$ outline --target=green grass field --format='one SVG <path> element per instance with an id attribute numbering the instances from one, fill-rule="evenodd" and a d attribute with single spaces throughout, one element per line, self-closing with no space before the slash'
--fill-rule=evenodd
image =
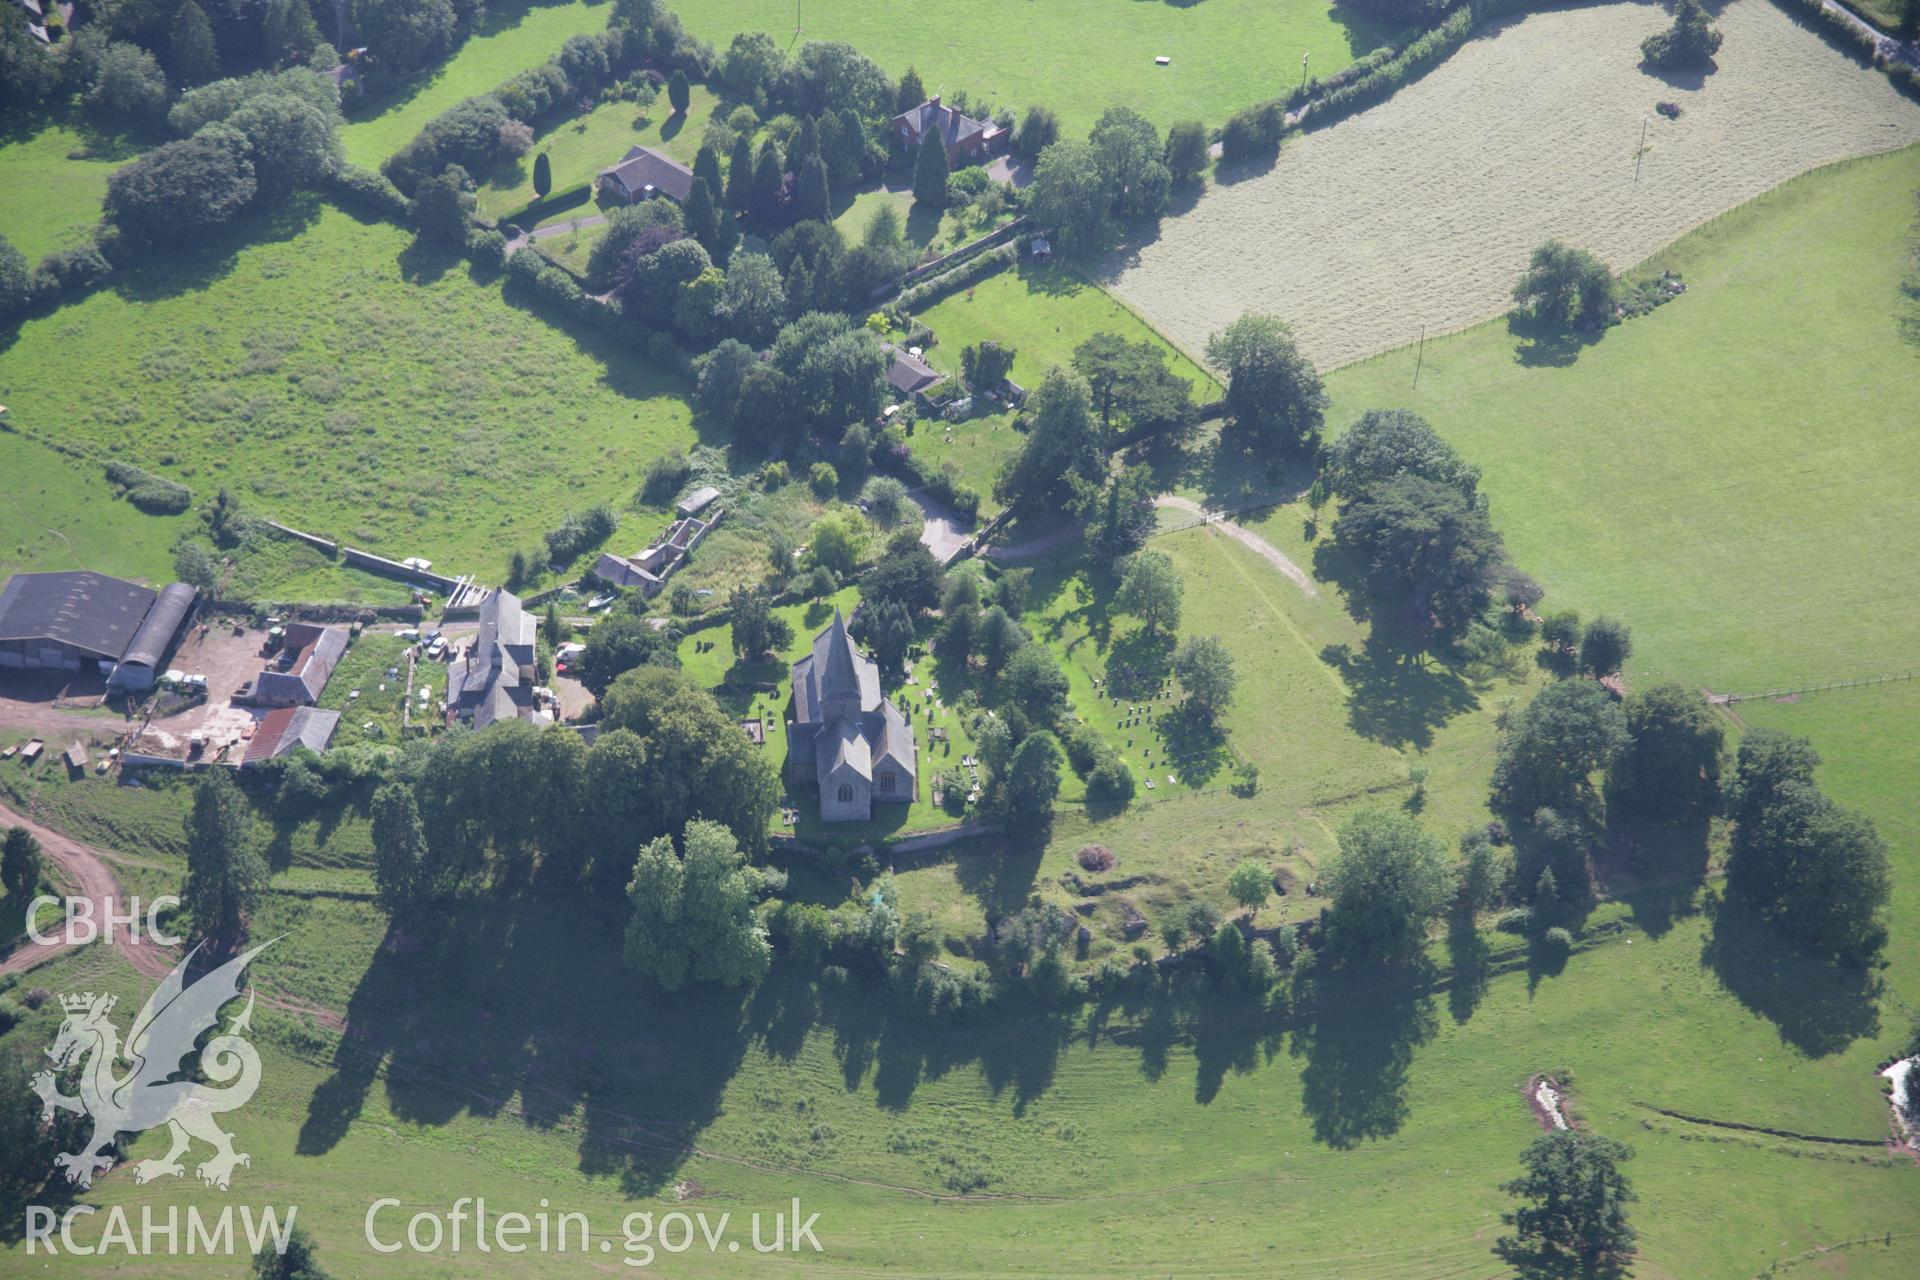
<path id="1" fill-rule="evenodd" d="M 350 162 L 374 168 L 413 138 L 430 119 L 468 97 L 486 93 L 513 76 L 550 58 L 571 36 L 605 29 L 611 7 L 603 0 L 572 0 L 543 4 L 525 0 L 510 0 L 503 4 L 488 6 L 488 17 L 478 33 L 466 41 L 447 62 L 388 97 L 369 100 L 355 108 L 342 135 Z"/>
<path id="2" fill-rule="evenodd" d="M 141 144 L 130 139 L 106 135 L 74 118 L 54 115 L 31 135 L 12 134 L 0 146 L 0 171 L 8 176 L 0 186 L 0 233 L 33 264 L 49 252 L 79 243 L 98 221 L 110 174 L 140 152 Z"/>
<path id="3" fill-rule="evenodd" d="M 511 548 L 532 549 L 566 514 L 604 500 L 650 531 L 665 514 L 630 509 L 647 461 L 695 441 L 681 378 L 591 337 L 570 335 L 540 316 L 503 304 L 496 284 L 471 281 L 464 262 L 420 257 L 404 232 L 320 206 L 255 235 L 245 248 L 141 276 L 26 324 L 0 358 L 0 389 L 15 431 L 77 451 L 63 481 L 53 458 L 35 460 L 46 498 L 27 513 L 8 508 L 5 559 L 22 566 L 86 559 L 127 529 L 159 532 L 103 559 L 158 577 L 176 521 L 153 521 L 105 498 L 95 476 L 108 457 L 123 457 L 183 482 L 203 501 L 224 485 L 250 510 L 397 555 L 424 555 L 451 571 L 498 575 Z M 10 454 L 35 448 L 8 435 Z"/>
<path id="4" fill-rule="evenodd" d="M 1919 475 L 1911 406 L 1920 394 L 1920 365 L 1893 322 L 1920 182 L 1920 149 L 1912 148 L 1807 174 L 1697 230 L 1632 273 L 1678 270 L 1689 284 L 1686 295 L 1576 351 L 1534 348 L 1496 321 L 1426 345 L 1418 390 L 1412 388 L 1416 352 L 1402 349 L 1332 374 L 1330 428 L 1338 431 L 1366 408 L 1403 406 L 1420 412 L 1485 472 L 1494 517 L 1520 563 L 1548 588 L 1547 605 L 1617 615 L 1636 628 L 1635 679 L 1675 678 L 1725 691 L 1764 690 L 1909 668 L 1920 623 L 1920 525 L 1908 516 Z"/>
<path id="5" fill-rule="evenodd" d="M 1194 385 L 1196 402 L 1215 399 L 1222 390 L 1212 375 L 1173 348 L 1134 313 L 1066 266 L 1024 266 L 998 273 L 934 303 L 916 317 L 934 330 L 938 343 L 927 350 L 926 359 L 936 370 L 958 377 L 964 347 L 990 340 L 1016 348 L 1012 379 L 1031 390 L 1056 366 L 1070 367 L 1075 348 L 1095 334 L 1111 331 L 1133 342 L 1150 342 L 1168 353 L 1174 370 Z M 982 493 L 984 516 L 999 510 L 991 496 L 992 484 L 1004 459 L 1021 447 L 1024 437 L 1012 428 L 1012 414 L 989 414 L 952 424 L 923 422 L 908 443 L 917 456 L 938 466 L 953 463 L 963 483 Z"/>
<path id="6" fill-rule="evenodd" d="M 691 166 L 717 99 L 704 85 L 695 85 L 686 115 L 675 115 L 664 94 L 644 112 L 630 101 L 604 103 L 585 115 L 559 121 L 541 132 L 528 155 L 487 176 L 476 192 L 478 212 L 497 219 L 517 211 L 533 199 L 532 176 L 535 157 L 544 152 L 549 156 L 554 191 L 592 180 L 599 172 L 619 162 L 631 145 L 644 145 L 665 153 Z M 541 220 L 541 225 L 598 212 L 590 203 L 556 217 Z"/>
<path id="7" fill-rule="evenodd" d="M 1051 107 L 1068 134 L 1081 135 L 1109 105 L 1131 106 L 1163 128 L 1180 119 L 1197 119 L 1214 126 L 1242 105 L 1285 92 L 1299 81 L 1302 54 L 1310 55 L 1312 72 L 1328 75 L 1378 43 L 1383 35 L 1371 23 L 1321 0 L 1209 0 L 1204 4 L 1063 0 L 1043 5 L 996 0 L 983 4 L 930 0 L 914 8 L 910 20 L 889 20 L 858 0 L 812 0 L 799 14 L 803 40 L 850 42 L 895 77 L 912 64 L 931 93 L 962 91 L 1020 114 L 1032 103 Z M 784 43 L 793 30 L 794 13 L 756 0 L 682 0 L 675 7 L 689 31 L 723 49 L 740 30 L 765 30 Z M 1170 66 L 1155 66 L 1157 56 L 1171 57 Z"/>

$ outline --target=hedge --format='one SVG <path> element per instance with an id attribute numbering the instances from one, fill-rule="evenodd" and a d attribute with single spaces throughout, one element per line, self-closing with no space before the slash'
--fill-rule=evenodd
<path id="1" fill-rule="evenodd" d="M 953 291 L 1017 263 L 1019 248 L 1019 241 L 1011 241 L 972 258 L 949 270 L 901 291 L 893 304 L 901 310 L 910 310 L 924 306 Z"/>
<path id="2" fill-rule="evenodd" d="M 341 203 L 393 222 L 405 224 L 408 216 L 408 201 L 395 185 L 380 173 L 352 165 L 343 165 L 332 177 L 329 188 L 332 195 Z"/>
<path id="3" fill-rule="evenodd" d="M 152 474 L 139 467 L 116 461 L 105 463 L 105 476 L 120 495 L 141 511 L 155 515 L 174 515 L 184 513 L 191 505 L 191 491 L 185 486 Z"/>

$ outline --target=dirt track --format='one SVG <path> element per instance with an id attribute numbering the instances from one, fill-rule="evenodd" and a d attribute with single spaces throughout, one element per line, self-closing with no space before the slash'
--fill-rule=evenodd
<path id="1" fill-rule="evenodd" d="M 1309 597 L 1316 597 L 1319 593 L 1309 574 L 1265 539 L 1229 519 L 1226 513 L 1208 511 L 1198 503 L 1184 497 L 1162 494 L 1154 499 L 1154 506 L 1185 511 L 1202 517 L 1207 526 L 1225 534 L 1258 554 Z"/>
<path id="2" fill-rule="evenodd" d="M 41 825 L 0 804 L 0 827 L 24 827 L 40 842 L 55 873 L 53 877 L 69 895 L 92 900 L 96 925 L 103 921 L 109 900 L 119 898 L 118 885 L 110 866 L 110 856 Z M 124 929 L 116 929 L 112 942 L 138 971 L 150 980 L 164 977 L 178 960 L 177 953 L 143 938 L 137 944 L 129 940 Z M 69 943 L 64 925 L 55 940 L 43 944 L 27 940 L 0 961 L 0 975 L 23 971 L 56 957 Z"/>

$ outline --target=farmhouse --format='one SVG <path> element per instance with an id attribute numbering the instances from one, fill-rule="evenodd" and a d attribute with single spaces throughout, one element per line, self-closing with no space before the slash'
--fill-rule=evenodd
<path id="1" fill-rule="evenodd" d="M 286 627 L 282 651 L 275 665 L 262 672 L 256 680 L 252 701 L 264 707 L 289 707 L 310 704 L 318 700 L 347 646 L 347 634 L 342 628 L 296 623 Z"/>
<path id="2" fill-rule="evenodd" d="M 924 135 L 930 131 L 943 139 L 949 163 L 957 164 L 967 160 L 978 159 L 1002 150 L 1008 141 L 1008 130 L 994 123 L 975 120 L 942 103 L 938 94 L 923 103 L 895 116 L 891 123 L 892 132 L 905 147 L 917 148 Z"/>
<path id="3" fill-rule="evenodd" d="M 470 722 L 476 730 L 500 720 L 534 717 L 536 711 L 534 689 L 536 674 L 536 624 L 515 595 L 501 589 L 487 598 L 479 607 L 479 630 L 468 650 L 449 665 L 448 712 Z"/>
<path id="4" fill-rule="evenodd" d="M 678 504 L 679 518 L 670 523 L 659 541 L 629 556 L 603 552 L 593 566 L 592 574 L 618 588 L 637 588 L 650 598 L 662 589 L 667 579 L 683 565 L 698 544 L 725 515 L 717 489 L 702 487 Z"/>
<path id="5" fill-rule="evenodd" d="M 241 762 L 242 767 L 255 766 L 303 747 L 317 753 L 325 750 L 339 722 L 341 712 L 306 706 L 274 709 L 258 723 Z"/>
<path id="6" fill-rule="evenodd" d="M 0 668 L 82 671 L 89 663 L 113 685 L 141 691 L 153 687 L 154 674 L 176 642 L 198 596 L 194 588 L 177 583 L 158 593 L 138 584 L 87 570 L 14 575 L 0 591 Z"/>
<path id="7" fill-rule="evenodd" d="M 793 665 L 788 764 L 790 786 L 818 785 L 820 818 L 824 821 L 863 821 L 871 818 L 873 803 L 911 803 L 917 796 L 917 750 L 913 728 L 894 704 L 882 696 L 876 662 L 854 649 L 844 619 L 837 608 L 832 624 L 815 638 L 811 652 Z"/>
<path id="8" fill-rule="evenodd" d="M 602 190 L 616 194 L 629 204 L 659 196 L 665 196 L 683 204 L 691 194 L 693 178 L 692 170 L 660 152 L 634 144 L 619 164 L 602 171 L 598 178 Z"/>

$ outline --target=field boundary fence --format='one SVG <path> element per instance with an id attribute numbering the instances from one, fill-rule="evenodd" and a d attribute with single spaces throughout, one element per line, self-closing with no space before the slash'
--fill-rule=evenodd
<path id="1" fill-rule="evenodd" d="M 1920 679 L 1920 669 L 1910 669 L 1905 671 L 1874 676 L 1837 680 L 1794 687 L 1773 689 L 1761 692 L 1733 693 L 1708 693 L 1708 702 L 1717 705 L 1731 705 L 1744 701 L 1773 699 L 1810 693 L 1840 689 L 1868 687 Z"/>

